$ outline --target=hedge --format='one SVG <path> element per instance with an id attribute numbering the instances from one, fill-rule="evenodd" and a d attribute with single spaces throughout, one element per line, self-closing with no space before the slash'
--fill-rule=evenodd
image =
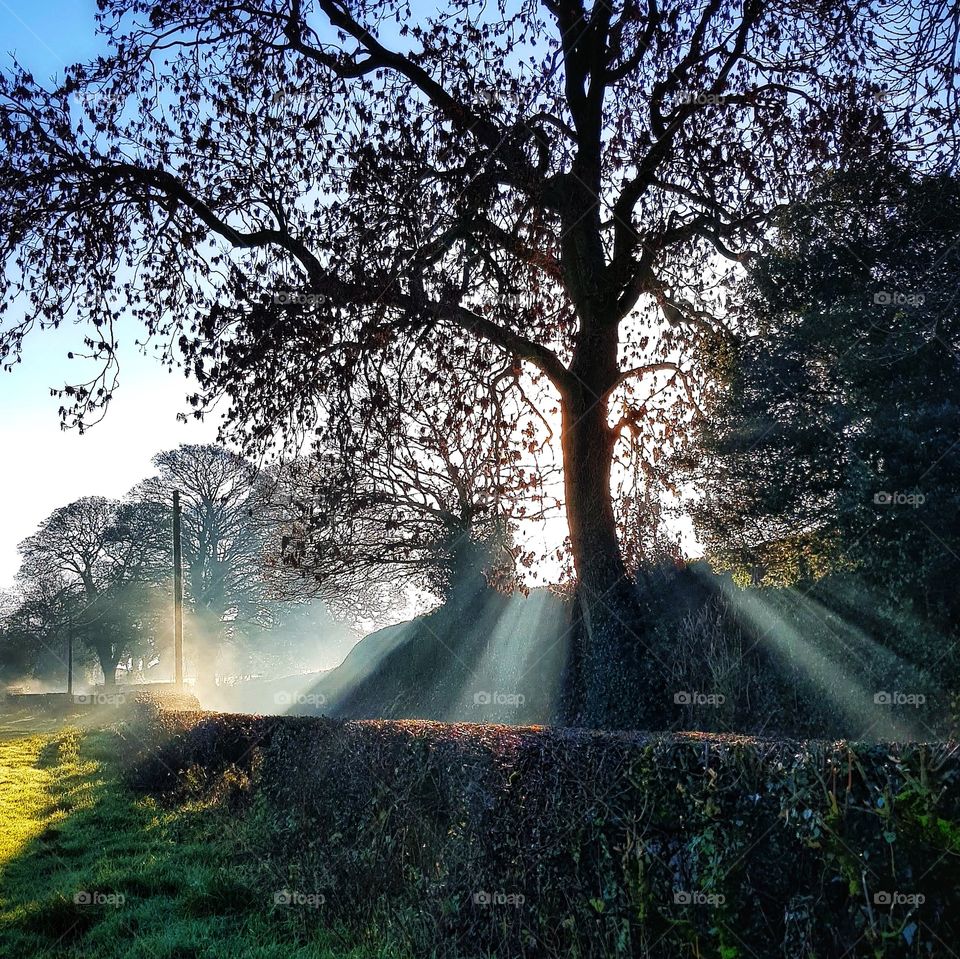
<path id="1" fill-rule="evenodd" d="M 348 927 L 359 940 L 373 929 L 418 956 L 723 957 L 849 957 L 948 956 L 960 940 L 960 758 L 955 744 L 867 744 L 772 740 L 710 734 L 617 734 L 534 727 L 240 716 L 143 710 L 131 728 L 127 775 L 132 786 L 164 796 L 191 789 L 221 789 L 242 809 L 247 854 L 263 864 L 264 902 L 305 903 L 305 921 Z"/>

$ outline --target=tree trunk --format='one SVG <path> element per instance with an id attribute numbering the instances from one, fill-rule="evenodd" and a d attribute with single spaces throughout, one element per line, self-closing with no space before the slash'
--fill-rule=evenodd
<path id="1" fill-rule="evenodd" d="M 104 676 L 104 687 L 111 688 L 116 686 L 116 673 L 119 660 L 119 656 L 114 655 L 111 649 L 98 648 L 97 653 L 99 663 Z"/>
<path id="2" fill-rule="evenodd" d="M 562 443 L 566 508 L 571 545 L 579 586 L 592 603 L 602 602 L 611 591 L 616 591 L 627 577 L 621 554 L 614 513 L 611 488 L 611 476 L 615 437 L 607 422 L 607 401 L 585 401 L 582 394 L 563 406 Z"/>
<path id="3" fill-rule="evenodd" d="M 619 542 L 611 486 L 616 432 L 608 425 L 608 403 L 603 389 L 584 387 L 563 398 L 562 408 L 562 445 L 567 519 L 577 579 L 574 649 L 568 672 L 562 722 L 599 728 L 653 727 L 661 723 L 667 709 L 656 653 L 651 644 L 651 627 L 636 586 L 626 573 Z"/>

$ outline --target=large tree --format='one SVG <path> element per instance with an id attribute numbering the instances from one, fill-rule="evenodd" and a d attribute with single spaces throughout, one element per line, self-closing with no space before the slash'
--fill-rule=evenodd
<path id="1" fill-rule="evenodd" d="M 920 623 L 955 636 L 960 606 L 956 584 L 960 568 L 960 448 L 956 431 L 960 413 L 960 245 L 960 181 L 954 177 L 915 177 L 902 173 L 886 181 L 830 177 L 782 220 L 775 252 L 754 262 L 743 285 L 738 313 L 744 330 L 737 346 L 716 355 L 717 380 L 690 463 L 702 496 L 694 511 L 705 548 L 717 564 L 759 583 L 781 585 L 813 581 L 832 573 L 846 576 L 860 616 L 880 605 L 911 615 L 915 633 Z"/>
<path id="2" fill-rule="evenodd" d="M 567 518 L 583 613 L 583 719 L 611 720 L 629 693 L 607 683 L 640 633 L 618 537 L 611 485 L 613 463 L 625 443 L 655 445 L 664 439 L 664 397 L 686 402 L 698 344 L 715 333 L 716 257 L 735 259 L 817 168 L 873 162 L 900 144 L 949 152 L 954 142 L 934 138 L 955 100 L 955 14 L 932 2 L 910 11 L 894 3 L 781 0 L 646 0 L 528 0 L 518 6 L 451 0 L 429 17 L 402 0 L 256 0 L 249 2 L 101 0 L 100 22 L 113 51 L 95 63 L 73 68 L 50 90 L 17 66 L 0 81 L 0 213 L 7 227 L 0 253 L 7 265 L 2 304 L 17 304 L 2 347 L 17 358 L 24 334 L 37 322 L 58 322 L 73 309 L 94 327 L 87 349 L 107 362 L 102 379 L 75 389 L 64 415 L 78 417 L 112 397 L 117 324 L 123 314 L 139 317 L 163 342 L 177 343 L 203 388 L 198 405 L 225 395 L 234 403 L 227 426 L 243 424 L 252 439 L 316 428 L 330 438 L 343 418 L 377 417 L 456 365 L 499 371 L 504 357 L 523 365 L 559 398 Z M 901 22 L 917 28 L 915 41 L 896 34 Z"/>
<path id="3" fill-rule="evenodd" d="M 21 581 L 21 591 L 0 616 L 0 674 L 5 682 L 14 683 L 28 679 L 37 680 L 53 689 L 66 689 L 67 679 L 69 630 L 71 618 L 79 619 L 83 604 L 78 594 L 58 576 L 46 576 L 39 580 Z M 92 650 L 84 644 L 79 643 L 74 646 L 74 671 L 77 676 L 82 669 L 96 661 Z"/>
<path id="4" fill-rule="evenodd" d="M 457 377 L 455 394 L 444 403 L 427 384 L 403 408 L 365 424 L 360 434 L 292 463 L 280 471 L 275 502 L 289 502 L 282 545 L 285 563 L 309 574 L 328 603 L 344 612 L 375 613 L 405 587 L 415 587 L 445 601 L 475 593 L 489 585 L 509 591 L 516 587 L 520 566 L 533 563 L 533 554 L 517 544 L 519 524 L 537 521 L 556 507 L 543 488 L 550 469 L 539 460 L 550 432 L 533 407 L 508 409 L 513 371 L 508 364 L 498 376 L 477 378 Z M 524 430 L 528 442 L 522 454 L 514 441 L 514 430 Z M 535 465 L 524 468 L 523 461 L 532 457 Z"/>

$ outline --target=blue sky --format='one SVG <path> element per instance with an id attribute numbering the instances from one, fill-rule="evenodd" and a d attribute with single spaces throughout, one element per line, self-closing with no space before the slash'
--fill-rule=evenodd
<path id="1" fill-rule="evenodd" d="M 138 330 L 120 330 L 121 387 L 105 420 L 82 436 L 61 430 L 57 413 L 60 403 L 48 390 L 76 377 L 78 361 L 68 361 L 66 353 L 80 344 L 83 332 L 71 326 L 55 331 L 35 331 L 28 340 L 23 363 L 11 373 L 0 373 L 0 447 L 4 452 L 0 470 L 0 501 L 3 505 L 0 527 L 0 589 L 11 586 L 19 563 L 16 546 L 54 509 L 84 495 L 120 496 L 151 471 L 150 459 L 156 452 L 183 443 L 214 439 L 214 424 L 177 423 L 176 414 L 185 409 L 186 382 L 179 372 L 170 373 L 156 361 L 140 354 L 133 342 Z M 70 63 L 91 58 L 103 49 L 94 32 L 94 0 L 0 0 L 0 55 L 7 66 L 11 52 L 41 81 L 59 73 Z"/>

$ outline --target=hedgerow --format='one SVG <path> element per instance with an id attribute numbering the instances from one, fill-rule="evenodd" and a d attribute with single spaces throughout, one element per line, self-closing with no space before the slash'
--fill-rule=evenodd
<path id="1" fill-rule="evenodd" d="M 237 800 L 268 883 L 322 903 L 306 920 L 385 934 L 415 955 L 459 956 L 840 957 L 944 956 L 960 931 L 960 760 L 956 746 L 771 740 L 713 734 L 648 735 L 421 722 L 343 722 L 286 717 L 247 717 L 162 711 L 140 715 L 127 776 L 136 787 L 161 794 L 179 790 L 221 790 Z"/>

